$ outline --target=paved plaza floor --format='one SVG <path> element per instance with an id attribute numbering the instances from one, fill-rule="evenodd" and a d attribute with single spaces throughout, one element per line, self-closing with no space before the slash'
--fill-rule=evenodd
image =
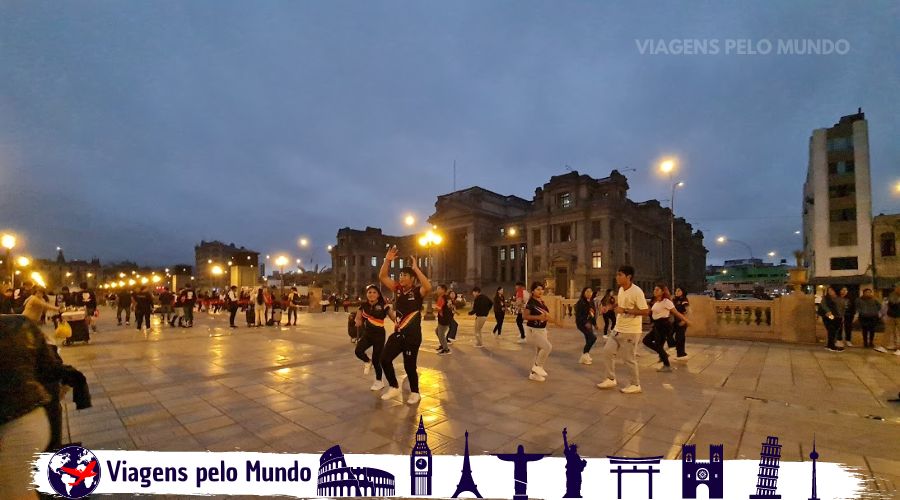
<path id="1" fill-rule="evenodd" d="M 532 350 L 518 343 L 515 325 L 508 322 L 500 339 L 488 335 L 484 350 L 472 346 L 472 320 L 464 318 L 451 356 L 437 356 L 433 322 L 425 322 L 419 362 L 422 400 L 417 406 L 382 399 L 369 389 L 373 376 L 365 376 L 346 332 L 346 313 L 302 314 L 297 327 L 227 328 L 227 316 L 198 313 L 194 329 L 161 328 L 155 318 L 151 332 L 145 335 L 130 327 L 117 327 L 107 308 L 91 343 L 61 348 L 64 360 L 86 373 L 93 397 L 93 409 L 78 411 L 69 403 L 72 438 L 93 449 L 319 452 L 336 443 L 350 453 L 410 453 L 419 416 L 423 415 L 429 443 L 434 454 L 462 454 L 466 429 L 472 434 L 472 453 L 509 452 L 522 443 L 529 451 L 562 454 L 561 430 L 567 426 L 570 442 L 577 443 L 583 456 L 664 456 L 677 459 L 682 443 L 708 444 L 724 443 L 726 458 L 759 459 L 760 445 L 768 435 L 778 436 L 783 446 L 783 460 L 808 460 L 814 432 L 821 460 L 852 465 L 867 481 L 868 491 L 897 496 L 900 479 L 900 404 L 886 402 L 900 390 L 900 357 L 852 347 L 840 355 L 815 346 L 688 338 L 688 351 L 693 357 L 670 374 L 655 372 L 656 355 L 641 347 L 642 395 L 630 395 L 596 389 L 601 374 L 597 344 L 592 366 L 577 364 L 583 341 L 577 330 L 551 328 L 552 353 L 546 367 L 550 375 L 545 383 L 527 380 Z"/>

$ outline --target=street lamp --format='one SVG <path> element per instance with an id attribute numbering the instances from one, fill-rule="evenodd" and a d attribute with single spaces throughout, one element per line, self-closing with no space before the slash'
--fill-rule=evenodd
<path id="1" fill-rule="evenodd" d="M 289 260 L 286 256 L 281 255 L 276 258 L 275 263 L 279 267 L 280 271 L 280 275 L 281 295 L 283 298 L 284 294 L 284 266 L 288 264 Z"/>
<path id="2" fill-rule="evenodd" d="M 6 257 L 5 261 L 9 267 L 10 279 L 10 284 L 11 288 L 14 288 L 14 271 L 13 264 L 11 260 L 11 250 L 15 247 L 16 243 L 16 237 L 10 234 L 3 234 L 0 242 L 6 250 Z"/>
<path id="3" fill-rule="evenodd" d="M 749 244 L 739 240 L 728 238 L 724 236 L 720 236 L 715 240 L 720 244 L 725 244 L 729 242 L 732 242 L 740 244 L 747 248 L 750 255 L 751 260 L 754 258 L 752 249 Z"/>
<path id="4" fill-rule="evenodd" d="M 404 220 L 404 224 L 408 227 L 412 227 L 415 223 L 415 217 L 410 214 L 405 216 Z"/>
<path id="5" fill-rule="evenodd" d="M 432 248 L 441 244 L 443 240 L 442 236 L 432 230 L 428 230 L 425 235 L 421 236 L 418 240 L 419 245 L 426 248 L 428 251 L 428 273 L 429 279 L 433 279 L 433 257 Z M 431 295 L 429 294 L 424 320 L 434 320 L 435 318 L 432 304 Z"/>
<path id="6" fill-rule="evenodd" d="M 674 294 L 675 286 L 675 255 L 674 232 L 674 200 L 676 188 L 685 186 L 683 182 L 676 182 L 672 184 L 670 200 L 670 249 L 671 293 Z M 676 166 L 675 159 L 666 159 L 661 162 L 659 167 L 661 172 L 668 175 L 669 181 L 672 182 L 672 175 Z"/>

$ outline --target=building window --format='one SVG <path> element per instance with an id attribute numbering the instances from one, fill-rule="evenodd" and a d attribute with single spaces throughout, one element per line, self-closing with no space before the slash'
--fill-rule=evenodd
<path id="1" fill-rule="evenodd" d="M 843 185 L 829 186 L 829 198 L 839 198 L 851 196 L 855 195 L 855 184 L 845 184 Z"/>
<path id="2" fill-rule="evenodd" d="M 852 137 L 836 137 L 834 138 L 829 138 L 827 141 L 827 151 L 853 151 Z"/>
<path id="3" fill-rule="evenodd" d="M 858 270 L 858 258 L 854 256 L 855 257 L 845 257 L 831 258 L 831 270 Z"/>
<path id="4" fill-rule="evenodd" d="M 538 228 L 533 230 L 533 244 L 538 245 L 542 244 L 541 243 L 541 229 Z"/>
<path id="5" fill-rule="evenodd" d="M 395 268 L 395 262 L 396 262 L 395 260 L 391 260 L 390 264 L 390 268 L 393 269 Z"/>
<path id="6" fill-rule="evenodd" d="M 574 240 L 574 235 L 573 226 L 570 224 L 558 225 L 559 239 L 560 242 L 570 242 Z"/>
<path id="7" fill-rule="evenodd" d="M 895 233 L 891 232 L 887 232 L 880 235 L 880 239 L 881 257 L 891 257 L 896 256 L 896 250 Z"/>
<path id="8" fill-rule="evenodd" d="M 500 248 L 499 251 L 499 259 L 501 262 L 506 260 L 506 248 Z"/>
<path id="9" fill-rule="evenodd" d="M 533 259 L 533 272 L 540 272 L 542 268 L 541 256 L 535 256 Z"/>
<path id="10" fill-rule="evenodd" d="M 845 209 L 838 209 L 830 211 L 830 219 L 832 222 L 849 221 L 856 221 L 856 208 L 847 208 Z"/>
<path id="11" fill-rule="evenodd" d="M 593 240 L 598 240 L 602 239 L 602 220 L 594 220 L 591 224 L 591 236 Z"/>
<path id="12" fill-rule="evenodd" d="M 512 261 L 514 261 L 516 252 L 515 251 L 515 247 L 510 247 L 509 252 L 509 259 Z"/>
<path id="13" fill-rule="evenodd" d="M 848 246 L 855 245 L 856 243 L 855 233 L 849 232 L 841 232 L 843 233 L 838 233 L 837 238 L 837 246 Z"/>
<path id="14" fill-rule="evenodd" d="M 500 228 L 500 233 L 501 237 L 505 236 L 505 228 Z"/>
<path id="15" fill-rule="evenodd" d="M 371 259 L 371 266 L 373 267 L 377 267 L 378 263 L 378 259 L 376 256 L 372 256 Z"/>
<path id="16" fill-rule="evenodd" d="M 567 209 L 572 207 L 572 197 L 570 192 L 557 193 L 557 206 L 563 209 Z"/>
<path id="17" fill-rule="evenodd" d="M 592 268 L 595 269 L 600 269 L 602 266 L 602 253 L 599 251 L 593 251 L 592 254 Z"/>
<path id="18" fill-rule="evenodd" d="M 398 264 L 399 268 L 403 268 L 404 266 L 404 262 L 403 258 L 401 258 L 397 259 L 399 260 Z"/>
<path id="19" fill-rule="evenodd" d="M 855 171 L 855 165 L 853 161 L 837 161 L 835 162 L 830 162 L 828 165 L 829 175 L 840 175 L 853 174 Z"/>

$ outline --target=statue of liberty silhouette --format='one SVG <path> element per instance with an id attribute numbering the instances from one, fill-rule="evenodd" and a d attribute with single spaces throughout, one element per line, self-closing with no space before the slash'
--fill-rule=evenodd
<path id="1" fill-rule="evenodd" d="M 581 498 L 582 473 L 586 467 L 587 462 L 579 456 L 576 444 L 569 445 L 567 438 L 567 428 L 564 428 L 562 433 L 564 442 L 564 454 L 566 458 L 566 491 L 563 498 Z"/>

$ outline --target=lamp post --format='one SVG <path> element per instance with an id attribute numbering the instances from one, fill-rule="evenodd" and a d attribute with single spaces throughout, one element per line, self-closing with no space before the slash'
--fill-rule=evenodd
<path id="1" fill-rule="evenodd" d="M 279 268 L 280 272 L 280 276 L 281 296 L 284 297 L 284 267 L 288 264 L 289 260 L 285 255 L 281 255 L 276 258 L 275 263 Z"/>
<path id="2" fill-rule="evenodd" d="M 428 262 L 427 264 L 429 280 L 433 278 L 433 263 L 432 248 L 435 246 L 440 245 L 443 240 L 442 236 L 429 229 L 425 235 L 421 236 L 418 240 L 419 245 L 426 248 L 428 251 Z M 429 294 L 424 320 L 434 320 L 435 318 L 432 303 L 431 295 Z"/>
<path id="3" fill-rule="evenodd" d="M 670 199 L 670 261 L 671 293 L 674 294 L 675 286 L 675 255 L 674 232 L 674 198 L 676 188 L 685 186 L 683 182 L 676 182 L 672 184 Z M 672 177 L 676 164 L 675 159 L 666 159 L 660 163 L 659 170 L 668 175 L 669 182 L 672 182 Z"/>
<path id="4" fill-rule="evenodd" d="M 216 284 L 217 278 L 220 277 L 224 274 L 224 270 L 218 265 L 213 265 L 210 270 L 211 274 L 211 279 L 213 288 Z"/>
<path id="5" fill-rule="evenodd" d="M 739 240 L 728 238 L 724 236 L 720 236 L 715 240 L 720 244 L 725 244 L 729 242 L 732 242 L 740 244 L 747 248 L 751 260 L 754 258 L 752 249 L 749 244 Z"/>
<path id="6" fill-rule="evenodd" d="M 15 247 L 16 241 L 15 235 L 7 234 L 3 234 L 0 242 L 2 242 L 2 246 L 6 249 L 6 259 L 5 261 L 8 267 L 8 271 L 10 275 L 10 287 L 14 289 L 14 271 L 13 264 L 11 260 L 11 250 Z"/>

